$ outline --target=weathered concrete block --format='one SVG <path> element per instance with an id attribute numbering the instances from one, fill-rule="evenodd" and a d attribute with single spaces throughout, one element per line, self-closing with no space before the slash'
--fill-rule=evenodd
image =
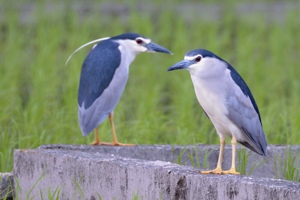
<path id="1" fill-rule="evenodd" d="M 57 195 L 61 199 L 85 199 L 92 200 L 101 198 L 105 200 L 116 199 L 210 199 L 297 199 L 300 195 L 300 183 L 297 183 L 275 179 L 227 175 L 203 175 L 199 173 L 199 169 L 188 166 L 182 166 L 164 160 L 176 160 L 176 154 L 172 155 L 172 152 L 176 152 L 177 147 L 165 146 L 110 147 L 72 146 L 57 145 L 55 146 L 44 146 L 39 149 L 33 150 L 16 150 L 14 159 L 14 169 L 15 179 L 19 186 L 16 190 L 17 199 L 26 199 L 26 197 L 36 199 L 47 198 L 48 194 Z M 167 157 L 166 152 L 169 152 L 172 156 Z"/>
<path id="2" fill-rule="evenodd" d="M 6 198 L 7 199 L 11 199 L 13 195 L 13 184 L 14 186 L 13 177 L 13 173 L 0 173 L 0 199 Z"/>
<path id="3" fill-rule="evenodd" d="M 206 162 L 207 168 L 212 168 L 216 167 L 219 153 L 219 145 L 203 145 L 199 144 L 194 146 L 190 145 L 189 146 L 167 145 L 140 145 L 133 147 L 110 147 L 79 145 L 45 145 L 38 148 L 43 149 L 61 149 L 94 153 L 109 154 L 118 155 L 122 157 L 153 161 L 157 160 L 175 163 L 187 166 L 194 166 L 200 168 L 205 168 L 204 163 Z M 237 148 L 238 154 L 247 154 L 246 175 L 257 176 L 255 177 L 278 178 L 283 178 L 282 172 L 279 166 L 282 166 L 286 156 L 287 150 L 290 150 L 295 157 L 296 155 L 295 165 L 298 166 L 299 164 L 300 146 L 291 146 L 269 145 L 267 151 L 267 156 L 265 157 L 259 155 L 243 147 L 239 146 Z M 226 144 L 224 152 L 223 168 L 228 170 L 231 166 L 231 146 Z M 237 165 L 239 165 L 238 161 L 237 157 Z M 274 165 L 276 162 L 276 168 Z"/>

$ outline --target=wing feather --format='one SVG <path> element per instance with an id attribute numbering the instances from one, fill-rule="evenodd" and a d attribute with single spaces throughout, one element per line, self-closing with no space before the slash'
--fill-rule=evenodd
<path id="1" fill-rule="evenodd" d="M 82 66 L 80 78 L 80 82 L 78 92 L 78 116 L 79 122 L 83 135 L 87 135 L 101 123 L 114 109 L 120 96 L 115 97 L 117 95 L 108 89 L 110 84 L 113 79 L 114 75 L 120 64 L 121 60 L 121 56 L 118 47 L 119 45 L 109 40 L 105 40 L 96 45 L 91 51 L 86 58 Z"/>
<path id="2" fill-rule="evenodd" d="M 109 85 L 113 77 L 116 70 L 119 66 L 121 61 L 121 57 L 120 53 L 118 49 L 118 44 L 110 41 L 103 41 L 94 48 L 91 51 L 84 61 L 81 72 L 79 88 L 78 93 L 78 103 L 81 107 L 84 101 L 84 108 L 89 108 L 92 104 L 102 93 Z"/>
<path id="3" fill-rule="evenodd" d="M 265 135 L 263 130 L 259 112 L 258 108 L 250 90 L 240 75 L 232 68 L 230 68 L 232 77 L 235 83 L 230 93 L 227 97 L 228 116 L 244 133 L 246 137 L 246 141 L 240 141 L 240 143 L 261 155 L 266 155 L 266 151 L 267 143 Z"/>

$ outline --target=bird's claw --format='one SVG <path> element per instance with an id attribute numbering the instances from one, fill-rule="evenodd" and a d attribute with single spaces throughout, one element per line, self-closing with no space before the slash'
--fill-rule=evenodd
<path id="1" fill-rule="evenodd" d="M 221 168 L 217 168 L 213 170 L 203 171 L 201 171 L 201 174 L 219 174 L 219 175 L 223 173 L 222 169 Z"/>
<path id="2" fill-rule="evenodd" d="M 240 172 L 237 172 L 235 168 L 232 168 L 226 171 L 223 171 L 223 174 L 229 174 L 236 175 L 240 175 Z"/>
<path id="3" fill-rule="evenodd" d="M 89 144 L 92 145 L 105 145 L 110 146 L 108 145 L 112 146 L 112 143 L 101 142 L 99 141 L 95 141 Z"/>
<path id="4" fill-rule="evenodd" d="M 116 142 L 110 143 L 104 142 L 96 141 L 90 144 L 91 145 L 96 145 L 111 146 L 135 146 L 135 144 L 127 144 Z"/>
<path id="5" fill-rule="evenodd" d="M 240 175 L 240 173 L 235 170 L 237 169 L 233 168 L 232 168 L 228 170 L 224 171 L 220 168 L 215 168 L 217 169 L 205 171 L 201 171 L 201 174 L 217 174 L 221 175 L 222 174 L 227 174 Z"/>
<path id="6" fill-rule="evenodd" d="M 137 144 L 127 144 L 116 142 L 118 143 L 114 143 L 111 145 L 116 146 L 134 146 Z"/>

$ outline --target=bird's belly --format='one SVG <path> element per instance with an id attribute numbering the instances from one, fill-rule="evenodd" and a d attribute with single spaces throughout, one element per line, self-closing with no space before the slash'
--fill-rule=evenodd
<path id="1" fill-rule="evenodd" d="M 236 124 L 231 121 L 228 116 L 228 111 L 226 107 L 225 93 L 222 91 L 226 90 L 222 86 L 218 87 L 214 87 L 215 90 L 206 85 L 194 84 L 194 87 L 195 91 L 198 101 L 205 112 L 206 113 L 213 124 L 217 132 L 220 137 L 224 138 L 227 136 L 231 137 L 234 136 L 239 141 L 245 141 L 244 136 L 240 129 L 236 126 Z"/>
<path id="2" fill-rule="evenodd" d="M 199 103 L 203 109 L 210 118 L 211 119 L 215 119 L 217 123 L 219 120 L 219 123 L 223 122 L 227 118 L 225 117 L 228 113 L 228 111 L 225 105 L 225 95 L 221 92 L 223 91 L 213 91 L 209 88 L 205 86 L 199 84 L 195 84 L 194 87 L 196 95 L 197 98 Z"/>
<path id="3" fill-rule="evenodd" d="M 246 139 L 243 133 L 240 128 L 236 126 L 236 124 L 231 121 L 227 116 L 219 116 L 217 117 L 213 116 L 215 117 L 210 117 L 210 119 L 212 122 L 216 130 L 218 135 L 223 138 L 224 138 L 227 136 L 232 137 L 234 136 L 239 142 L 243 141 L 247 140 Z"/>
<path id="4" fill-rule="evenodd" d="M 208 112 L 207 115 L 208 115 L 216 130 L 218 135 L 223 138 L 224 138 L 227 136 L 232 137 L 234 136 L 237 140 L 237 141 L 241 142 L 246 140 L 245 136 L 241 129 L 233 122 L 230 120 L 228 116 L 221 112 L 219 114 L 215 115 L 210 115 Z"/>

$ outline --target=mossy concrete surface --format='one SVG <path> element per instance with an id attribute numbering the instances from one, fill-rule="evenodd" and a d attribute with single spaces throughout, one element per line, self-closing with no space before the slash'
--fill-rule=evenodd
<path id="1" fill-rule="evenodd" d="M 14 159 L 14 171 L 17 199 L 36 199 L 47 198 L 49 194 L 59 195 L 59 199 L 103 199 L 107 200 L 114 199 L 208 199 L 297 199 L 300 195 L 300 183 L 269 178 L 274 172 L 274 158 L 283 154 L 286 148 L 272 146 L 268 147 L 268 156 L 264 158 L 252 153 L 248 156 L 251 161 L 248 165 L 258 162 L 263 163 L 255 169 L 252 176 L 220 175 L 203 175 L 199 173 L 204 161 L 203 157 L 209 152 L 207 163 L 213 168 L 216 164 L 218 147 L 205 145 L 189 146 L 156 145 L 152 146 L 139 145 L 132 147 L 125 147 L 58 145 L 46 145 L 34 150 L 15 150 Z M 225 150 L 224 168 L 229 168 L 231 160 L 231 150 L 228 145 Z M 191 166 L 192 163 L 198 163 L 200 168 Z M 291 147 L 296 152 L 300 147 Z M 185 165 L 175 164 L 179 161 Z"/>

